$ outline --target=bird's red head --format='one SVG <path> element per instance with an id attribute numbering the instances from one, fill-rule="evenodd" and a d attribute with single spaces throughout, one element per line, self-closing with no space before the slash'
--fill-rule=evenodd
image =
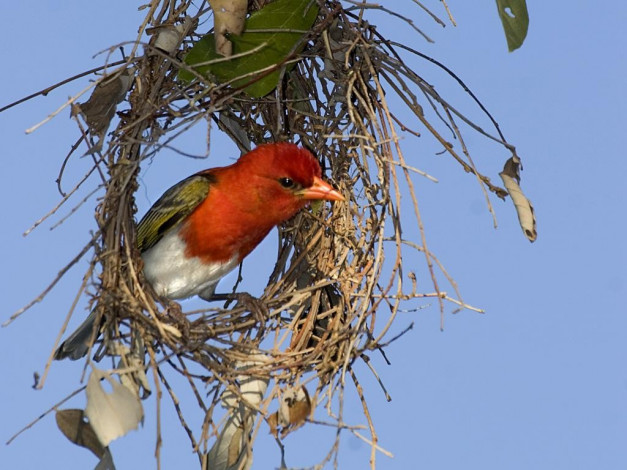
<path id="1" fill-rule="evenodd" d="M 265 210 L 276 211 L 277 224 L 291 217 L 311 200 L 318 199 L 335 200 L 339 201 L 344 200 L 342 195 L 321 179 L 321 169 L 319 163 L 310 152 L 291 143 L 284 142 L 261 145 L 252 151 L 242 156 L 234 166 L 252 178 L 256 183 L 246 182 L 250 189 L 255 189 L 259 200 L 263 201 Z"/>
<path id="2" fill-rule="evenodd" d="M 188 255 L 201 256 L 208 252 L 216 240 L 221 240 L 220 248 L 227 252 L 237 252 L 242 259 L 262 240 L 273 227 L 286 221 L 307 205 L 310 200 L 319 199 L 340 201 L 344 200 L 343 196 L 330 185 L 321 179 L 321 166 L 310 152 L 291 143 L 273 143 L 259 146 L 228 167 L 212 169 L 202 172 L 212 176 L 213 182 L 207 198 L 190 217 L 183 234 L 192 248 Z"/>
<path id="3" fill-rule="evenodd" d="M 289 177 L 296 181 L 303 187 L 308 187 L 312 185 L 314 177 L 321 178 L 321 169 L 319 163 L 309 151 L 294 144 L 286 142 L 278 143 L 264 144 L 245 154 L 237 161 L 236 165 L 249 168 L 249 170 L 260 175 L 265 175 L 271 178 L 277 178 L 281 176 Z"/>

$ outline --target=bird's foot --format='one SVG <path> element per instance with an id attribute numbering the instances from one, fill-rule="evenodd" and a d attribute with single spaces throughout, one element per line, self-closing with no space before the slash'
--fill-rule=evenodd
<path id="1" fill-rule="evenodd" d="M 240 293 L 220 294 L 214 294 L 211 299 L 212 300 L 226 301 L 225 308 L 227 307 L 230 302 L 235 301 L 236 303 L 235 307 L 241 307 L 250 312 L 255 320 L 259 330 L 257 337 L 262 337 L 265 330 L 265 323 L 269 315 L 269 311 L 263 300 L 253 296 L 251 294 L 244 292 L 238 292 Z"/>
<path id="2" fill-rule="evenodd" d="M 181 305 L 177 302 L 169 300 L 166 304 L 166 312 L 169 317 L 173 319 L 174 322 L 181 332 L 182 336 L 188 339 L 189 335 L 190 324 L 188 319 L 183 313 Z"/>

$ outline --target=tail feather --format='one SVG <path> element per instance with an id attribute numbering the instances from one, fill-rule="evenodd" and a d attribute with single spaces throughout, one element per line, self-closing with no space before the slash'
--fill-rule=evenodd
<path id="1" fill-rule="evenodd" d="M 59 347 L 55 352 L 54 357 L 55 360 L 61 360 L 67 358 L 73 360 L 77 360 L 85 356 L 88 352 L 92 339 L 96 334 L 95 330 L 97 313 L 93 309 L 85 320 Z"/>

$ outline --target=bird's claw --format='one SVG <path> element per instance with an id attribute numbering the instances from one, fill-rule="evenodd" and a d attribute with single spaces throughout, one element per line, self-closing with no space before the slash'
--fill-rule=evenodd
<path id="1" fill-rule="evenodd" d="M 269 316 L 269 311 L 267 307 L 264 302 L 260 299 L 249 294 L 245 292 L 241 292 L 243 293 L 237 294 L 237 306 L 241 306 L 251 312 L 257 321 L 260 325 L 264 325 L 266 320 Z"/>
<path id="2" fill-rule="evenodd" d="M 190 324 L 188 319 L 183 312 L 181 306 L 178 302 L 172 301 L 166 299 L 166 312 L 169 317 L 172 318 L 182 333 L 183 337 L 188 338 L 189 336 Z"/>
<path id="3" fill-rule="evenodd" d="M 224 300 L 227 302 L 224 308 L 228 307 L 228 303 L 232 301 L 236 302 L 235 307 L 240 307 L 250 312 L 255 320 L 258 327 L 257 337 L 261 338 L 265 331 L 265 324 L 268 317 L 269 319 L 269 310 L 262 299 L 257 298 L 246 292 L 238 292 L 240 293 L 224 294 L 214 294 L 212 300 Z"/>

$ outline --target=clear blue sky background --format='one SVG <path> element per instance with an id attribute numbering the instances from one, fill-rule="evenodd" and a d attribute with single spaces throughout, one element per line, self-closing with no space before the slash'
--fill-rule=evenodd
<path id="1" fill-rule="evenodd" d="M 387 349 L 392 367 L 373 354 L 374 363 L 394 400 L 387 404 L 377 386 L 362 372 L 381 445 L 395 455 L 393 459 L 377 454 L 378 469 L 627 469 L 627 327 L 626 296 L 625 201 L 627 99 L 625 95 L 627 6 L 622 2 L 529 2 L 531 22 L 527 41 L 519 52 L 508 54 L 494 2 L 448 1 L 459 27 L 437 28 L 411 1 L 391 2 L 418 22 L 437 42 L 429 45 L 403 25 L 387 20 L 382 30 L 445 63 L 463 79 L 490 110 L 524 160 L 523 187 L 537 209 L 539 237 L 533 246 L 521 234 L 511 203 L 495 202 L 500 227 L 495 231 L 473 178 L 433 152 L 427 139 L 403 141 L 409 162 L 434 174 L 441 182 L 436 185 L 419 179 L 418 187 L 430 244 L 460 285 L 466 301 L 487 310 L 485 316 L 469 312 L 446 316 L 444 332 L 439 331 L 439 312 L 433 307 L 400 317 L 396 332 L 414 321 L 415 329 Z M 2 209 L 0 288 L 2 295 L 2 321 L 37 294 L 80 248 L 93 227 L 92 201 L 52 232 L 49 221 L 25 239 L 20 234 L 60 200 L 54 183 L 61 161 L 78 135 L 66 112 L 30 137 L 23 132 L 57 107 L 80 86 L 71 85 L 0 115 L 3 143 L 0 194 Z M 89 3 L 75 1 L 9 2 L 2 7 L 4 69 L 0 77 L 0 106 L 102 62 L 91 56 L 113 44 L 134 38 L 142 14 L 131 1 Z M 56 362 L 43 391 L 31 390 L 33 372 L 42 370 L 84 270 L 72 270 L 47 299 L 0 333 L 0 438 L 2 442 L 77 386 L 81 364 Z M 97 460 L 87 451 L 73 446 L 57 431 L 51 415 L 9 446 L 0 446 L 0 468 L 92 468 Z M 141 214 L 173 182 L 203 167 L 224 163 L 236 153 L 215 143 L 208 163 L 164 153 L 142 176 L 145 187 L 137 196 Z M 118 469 L 154 467 L 154 399 L 146 401 L 147 425 L 112 445 Z M 295 466 L 314 465 L 332 441 L 329 433 L 310 426 L 287 438 L 287 464 Z M 166 400 L 163 468 L 195 468 L 196 460 Z M 476 163 L 496 181 L 507 153 L 468 131 L 466 135 Z M 421 61 L 415 67 L 471 116 L 479 116 L 453 82 Z M 346 434 L 342 447 L 339 468 L 367 468 L 369 446 Z M 256 448 L 254 469 L 274 468 L 280 463 L 278 448 L 264 436 Z M 248 270 L 270 273 L 275 247 L 272 238 L 248 264 Z M 80 177 L 90 162 L 74 158 L 68 168 L 67 183 Z M 363 423 L 353 397 L 348 411 L 357 423 Z M 247 289 L 257 293 L 264 287 L 247 280 Z M 202 143 L 190 143 L 190 149 L 201 153 Z M 441 14 L 439 1 L 426 2 Z"/>

